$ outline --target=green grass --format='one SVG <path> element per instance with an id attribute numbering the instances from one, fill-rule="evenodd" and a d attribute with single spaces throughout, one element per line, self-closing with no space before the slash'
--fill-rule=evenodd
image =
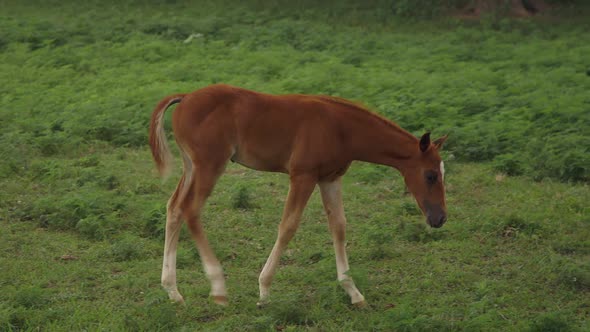
<path id="1" fill-rule="evenodd" d="M 242 6 L 231 2 L 89 2 L 82 6 L 60 2 L 27 3 L 3 0 L 0 4 L 0 161 L 0 330 L 349 330 L 582 331 L 590 329 L 590 244 L 589 240 L 590 118 L 589 38 L 587 20 L 457 22 L 452 19 L 430 22 L 397 20 L 379 0 L 362 4 L 333 2 L 321 8 L 308 2 L 258 1 Z M 444 154 L 450 221 L 441 229 L 428 229 L 395 170 L 355 162 L 344 181 L 351 273 L 370 305 L 363 310 L 353 308 L 337 281 L 332 245 L 317 190 L 305 212 L 301 228 L 284 256 L 272 287 L 272 306 L 256 309 L 258 275 L 273 244 L 289 181 L 284 175 L 253 172 L 230 164 L 203 213 L 210 241 L 226 271 L 231 305 L 222 309 L 208 300 L 209 285 L 187 230 L 182 231 L 178 260 L 179 288 L 187 300 L 186 306 L 171 304 L 159 284 L 164 234 L 165 206 L 180 174 L 161 185 L 147 149 L 147 127 L 152 108 L 166 94 L 189 91 L 218 81 L 272 93 L 327 93 L 361 101 L 418 135 L 426 130 L 451 134 Z"/>
<path id="2" fill-rule="evenodd" d="M 170 304 L 159 284 L 164 203 L 174 181 L 160 189 L 155 178 L 151 193 L 137 194 L 137 182 L 152 172 L 147 151 L 128 150 L 124 160 L 108 149 L 97 154 L 102 163 L 111 165 L 112 176 L 125 178 L 116 192 L 126 205 L 113 216 L 116 204 L 106 202 L 113 192 L 95 188 L 85 203 L 106 201 L 91 214 L 97 220 L 94 232 L 83 231 L 78 224 L 63 232 L 63 226 L 43 222 L 54 218 L 49 214 L 30 214 L 24 222 L 19 211 L 38 211 L 27 206 L 37 204 L 42 196 L 65 211 L 71 198 L 55 190 L 52 185 L 30 184 L 39 188 L 19 188 L 18 179 L 4 183 L 17 196 L 1 198 L 15 209 L 7 212 L 1 237 L 3 298 L 0 325 L 33 330 L 37 325 L 50 330 L 75 329 L 179 329 L 269 330 L 281 326 L 295 329 L 346 330 L 433 330 L 503 330 L 544 329 L 543 324 L 556 324 L 574 330 L 587 329 L 590 244 L 588 240 L 588 188 L 549 181 L 534 184 L 526 178 L 510 177 L 497 181 L 490 167 L 471 164 L 454 164 L 447 172 L 449 213 L 452 218 L 442 230 L 430 230 L 412 207 L 412 198 L 403 194 L 402 180 L 395 172 L 356 163 L 345 181 L 345 201 L 349 223 L 348 246 L 353 276 L 371 305 L 365 310 L 355 310 L 335 280 L 335 264 L 325 218 L 317 191 L 312 198 L 299 232 L 284 256 L 273 287 L 273 305 L 257 310 L 257 276 L 273 244 L 288 181 L 283 175 L 255 173 L 233 165 L 221 180 L 203 215 L 210 239 L 225 269 L 231 301 L 229 308 L 219 308 L 207 299 L 209 286 L 187 231 L 182 232 L 179 254 L 179 287 L 187 299 L 186 306 Z M 236 208 L 234 201 L 241 195 L 240 185 L 248 187 L 250 203 L 261 207 L 248 209 Z M 369 184 L 357 179 L 369 169 L 383 174 Z M 123 165 L 133 165 L 135 172 L 131 175 Z M 161 223 L 157 225 L 151 220 L 157 216 Z"/>

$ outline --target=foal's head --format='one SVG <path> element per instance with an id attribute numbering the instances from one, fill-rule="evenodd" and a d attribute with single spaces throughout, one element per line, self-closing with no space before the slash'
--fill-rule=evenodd
<path id="1" fill-rule="evenodd" d="M 401 170 L 408 188 L 415 198 L 418 204 L 425 215 L 427 223 L 432 227 L 439 228 L 445 223 L 447 219 L 445 198 L 444 179 L 444 164 L 438 152 L 447 137 L 443 136 L 432 143 L 430 139 L 430 133 L 426 133 L 421 138 L 419 144 L 416 148 L 420 150 L 416 158 L 412 158 L 411 164 Z"/>

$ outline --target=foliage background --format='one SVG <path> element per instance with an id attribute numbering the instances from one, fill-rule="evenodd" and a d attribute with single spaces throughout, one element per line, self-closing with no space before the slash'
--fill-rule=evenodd
<path id="1" fill-rule="evenodd" d="M 409 2 L 367 1 L 294 2 L 261 0 L 244 3 L 232 1 L 88 1 L 83 4 L 64 1 L 0 1 L 0 201 L 1 219 L 0 329 L 105 329 L 348 330 L 588 330 L 588 290 L 590 286 L 588 211 L 590 168 L 590 42 L 588 10 L 574 2 L 541 17 L 519 20 L 493 16 L 464 21 L 443 14 L 445 8 Z M 452 219 L 443 230 L 428 231 L 397 175 L 381 167 L 355 163 L 345 182 L 352 273 L 372 305 L 366 311 L 353 310 L 336 282 L 331 247 L 318 197 L 313 197 L 301 229 L 286 256 L 274 286 L 275 306 L 261 311 L 256 309 L 256 277 L 272 245 L 287 184 L 283 176 L 255 173 L 231 164 L 209 204 L 205 217 L 210 238 L 227 271 L 233 305 L 223 310 L 206 302 L 208 287 L 189 237 L 184 231 L 179 258 L 179 282 L 189 304 L 185 307 L 170 305 L 158 285 L 166 201 L 174 186 L 174 180 L 162 186 L 155 175 L 147 147 L 147 128 L 152 107 L 166 94 L 189 91 L 218 81 L 267 92 L 332 94 L 362 102 L 417 135 L 431 129 L 435 136 L 450 133 L 445 153 L 449 207 Z"/>

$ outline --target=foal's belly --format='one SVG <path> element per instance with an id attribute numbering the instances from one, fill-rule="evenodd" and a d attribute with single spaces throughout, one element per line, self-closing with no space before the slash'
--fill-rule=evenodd
<path id="1" fill-rule="evenodd" d="M 284 158 L 280 153 L 257 153 L 254 151 L 243 151 L 246 149 L 237 149 L 230 159 L 235 162 L 248 168 L 260 171 L 288 173 L 288 158 Z"/>

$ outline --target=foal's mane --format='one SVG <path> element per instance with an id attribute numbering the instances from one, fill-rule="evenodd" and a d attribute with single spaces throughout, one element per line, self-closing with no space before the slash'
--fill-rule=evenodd
<path id="1" fill-rule="evenodd" d="M 318 95 L 314 96 L 324 101 L 344 106 L 350 109 L 353 109 L 364 113 L 393 129 L 407 136 L 412 138 L 414 140 L 418 140 L 415 136 L 408 132 L 392 121 L 370 110 L 364 105 L 360 103 L 351 101 L 344 98 L 332 96 L 324 95 Z"/>

